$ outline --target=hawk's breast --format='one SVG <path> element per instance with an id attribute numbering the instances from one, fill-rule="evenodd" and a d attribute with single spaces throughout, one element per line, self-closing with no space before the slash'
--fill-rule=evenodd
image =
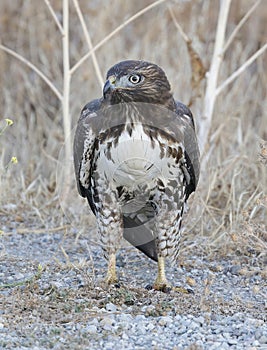
<path id="1" fill-rule="evenodd" d="M 158 134 L 153 139 L 142 124 L 134 124 L 130 132 L 128 127 L 124 129 L 116 142 L 112 137 L 103 141 L 99 146 L 99 153 L 97 159 L 97 168 L 99 172 L 103 174 L 106 179 L 112 187 L 123 186 L 133 190 L 145 184 L 147 189 L 155 187 L 155 182 L 160 178 L 164 185 L 170 180 L 177 178 L 179 171 L 177 164 L 177 154 L 183 154 L 182 145 Z M 171 151 L 175 149 L 175 153 Z"/>

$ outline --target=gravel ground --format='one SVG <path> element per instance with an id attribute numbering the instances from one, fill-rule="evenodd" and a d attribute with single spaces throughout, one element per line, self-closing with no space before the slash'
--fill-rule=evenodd
<path id="1" fill-rule="evenodd" d="M 168 267 L 167 275 L 174 285 L 187 287 L 190 293 L 186 294 L 172 291 L 168 293 L 157 292 L 149 288 L 155 278 L 157 268 L 155 264 L 133 248 L 127 247 L 122 249 L 118 258 L 119 284 L 108 288 L 101 282 L 106 270 L 106 263 L 98 246 L 90 244 L 82 234 L 78 239 L 74 233 L 63 234 L 64 232 L 19 234 L 15 232 L 8 234 L 3 234 L 1 238 L 0 299 L 1 304 L 0 317 L 0 349 L 114 349 L 114 347 L 122 349 L 177 349 L 199 350 L 206 349 L 267 349 L 267 286 L 266 282 L 267 270 L 263 260 L 255 257 L 239 257 L 209 258 L 197 255 L 194 251 L 181 255 L 179 267 Z"/>

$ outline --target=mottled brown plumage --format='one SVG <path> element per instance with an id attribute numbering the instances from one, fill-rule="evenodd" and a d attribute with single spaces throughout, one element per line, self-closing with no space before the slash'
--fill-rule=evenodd
<path id="1" fill-rule="evenodd" d="M 178 255 L 181 223 L 184 205 L 190 194 L 195 190 L 199 175 L 199 154 L 192 114 L 186 106 L 174 100 L 171 92 L 170 85 L 162 69 L 156 65 L 148 62 L 128 60 L 118 63 L 108 71 L 102 98 L 88 103 L 82 111 L 77 127 L 74 143 L 74 165 L 79 193 L 88 199 L 91 208 L 96 216 L 104 253 L 109 262 L 107 281 L 112 282 L 116 281 L 115 264 L 115 254 L 123 237 L 154 260 L 158 261 L 158 275 L 155 285 L 155 289 L 165 289 L 167 282 L 164 271 L 164 258 L 169 257 L 173 262 Z"/>

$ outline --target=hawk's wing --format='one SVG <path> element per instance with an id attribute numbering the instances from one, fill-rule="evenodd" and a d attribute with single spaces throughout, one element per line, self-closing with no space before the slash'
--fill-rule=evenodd
<path id="1" fill-rule="evenodd" d="M 101 106 L 102 99 L 97 99 L 88 103 L 83 109 L 79 118 L 75 134 L 73 147 L 74 161 L 75 172 L 78 190 L 81 196 L 87 197 L 90 207 L 95 215 L 96 210 L 92 199 L 92 195 L 90 187 L 91 163 L 93 158 L 95 141 L 97 136 L 93 130 L 96 130 L 96 126 L 99 121 L 97 120 L 98 116 L 98 112 Z M 84 177 L 81 183 L 80 175 L 81 167 L 84 167 Z"/>
<path id="2" fill-rule="evenodd" d="M 183 104 L 176 100 L 176 112 L 177 116 L 181 121 L 184 127 L 184 145 L 186 161 L 187 165 L 186 170 L 188 171 L 189 177 L 187 181 L 186 192 L 186 201 L 191 193 L 195 191 L 199 179 L 200 167 L 200 156 L 194 122 L 193 116 L 189 108 L 188 108 Z"/>

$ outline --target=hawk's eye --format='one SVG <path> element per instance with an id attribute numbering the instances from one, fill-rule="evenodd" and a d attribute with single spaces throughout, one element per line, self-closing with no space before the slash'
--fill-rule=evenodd
<path id="1" fill-rule="evenodd" d="M 138 84 L 141 80 L 142 79 L 140 75 L 136 74 L 133 74 L 129 76 L 128 80 L 133 84 Z"/>

